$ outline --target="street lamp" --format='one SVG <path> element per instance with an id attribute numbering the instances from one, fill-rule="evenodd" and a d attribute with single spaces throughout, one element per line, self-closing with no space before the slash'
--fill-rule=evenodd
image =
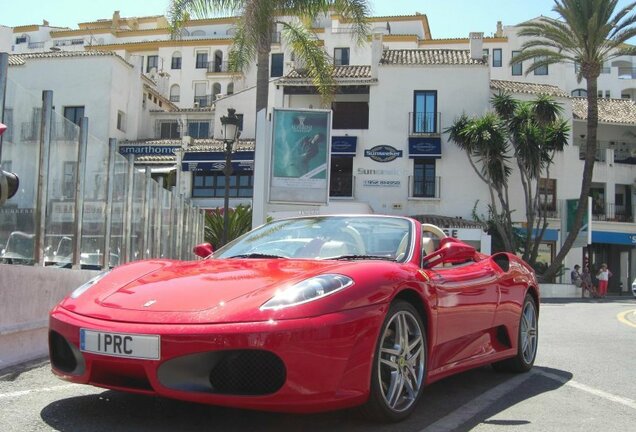
<path id="1" fill-rule="evenodd" d="M 240 137 L 240 132 L 238 127 L 239 119 L 235 114 L 236 110 L 232 108 L 228 108 L 228 115 L 220 118 L 222 129 L 224 146 L 225 160 L 225 164 L 223 171 L 225 178 L 223 228 L 222 242 L 224 246 L 228 240 L 229 218 L 229 201 L 230 177 L 232 173 L 232 160 L 233 144 Z"/>

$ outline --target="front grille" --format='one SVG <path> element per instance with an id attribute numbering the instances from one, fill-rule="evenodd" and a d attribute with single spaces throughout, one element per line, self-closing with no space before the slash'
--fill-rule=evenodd
<path id="1" fill-rule="evenodd" d="M 281 359 L 271 352 L 259 350 L 227 351 L 211 371 L 209 379 L 214 393 L 238 395 L 262 395 L 274 393 L 281 388 L 285 381 L 286 377 L 285 367 Z"/>

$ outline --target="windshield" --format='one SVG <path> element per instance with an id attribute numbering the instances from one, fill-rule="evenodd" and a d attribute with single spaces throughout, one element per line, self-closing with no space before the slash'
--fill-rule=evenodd
<path id="1" fill-rule="evenodd" d="M 272 257 L 310 259 L 387 259 L 402 262 L 408 258 L 411 240 L 412 224 L 408 219 L 393 217 L 347 216 L 318 216 L 312 217 L 278 220 L 267 224 L 240 237 L 214 253 L 212 258 L 227 258 L 240 257 L 267 258 Z"/>

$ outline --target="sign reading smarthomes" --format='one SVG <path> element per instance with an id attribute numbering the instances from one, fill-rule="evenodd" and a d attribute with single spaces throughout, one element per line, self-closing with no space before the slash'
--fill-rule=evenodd
<path id="1" fill-rule="evenodd" d="M 330 157 L 330 150 L 331 110 L 308 110 L 274 109 L 273 113 L 272 138 L 272 160 L 270 190 L 269 198 L 271 202 L 283 202 L 324 204 L 328 202 L 329 187 L 328 174 L 328 165 Z"/>
<path id="2" fill-rule="evenodd" d="M 392 161 L 399 157 L 402 158 L 402 150 L 398 150 L 390 145 L 379 145 L 365 151 L 363 156 L 371 158 L 374 161 L 383 163 Z"/>

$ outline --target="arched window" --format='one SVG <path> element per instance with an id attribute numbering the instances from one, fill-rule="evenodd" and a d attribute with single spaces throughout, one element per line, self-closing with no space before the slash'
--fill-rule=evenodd
<path id="1" fill-rule="evenodd" d="M 225 71 L 223 67 L 223 52 L 217 49 L 214 53 L 214 72 L 223 72 Z"/>
<path id="2" fill-rule="evenodd" d="M 226 95 L 230 95 L 234 93 L 234 83 L 232 82 L 230 82 L 227 87 L 226 93 L 228 94 Z"/>
<path id="3" fill-rule="evenodd" d="M 584 89 L 578 88 L 580 89 L 576 89 L 571 92 L 571 96 L 576 97 L 587 97 L 587 91 Z"/>
<path id="4" fill-rule="evenodd" d="M 180 51 L 175 51 L 172 56 L 171 65 L 171 69 L 181 69 L 181 62 L 182 58 L 181 53 Z"/>
<path id="5" fill-rule="evenodd" d="M 221 84 L 217 82 L 215 82 L 212 87 L 212 96 L 213 100 L 216 100 L 217 96 L 217 95 L 221 93 Z"/>
<path id="6" fill-rule="evenodd" d="M 175 84 L 171 86 L 170 91 L 170 101 L 173 102 L 179 102 L 180 100 L 180 86 L 176 84 Z"/>
<path id="7" fill-rule="evenodd" d="M 205 31 L 201 30 L 196 30 L 191 33 L 191 36 L 195 37 L 199 37 L 204 36 L 206 35 Z"/>

